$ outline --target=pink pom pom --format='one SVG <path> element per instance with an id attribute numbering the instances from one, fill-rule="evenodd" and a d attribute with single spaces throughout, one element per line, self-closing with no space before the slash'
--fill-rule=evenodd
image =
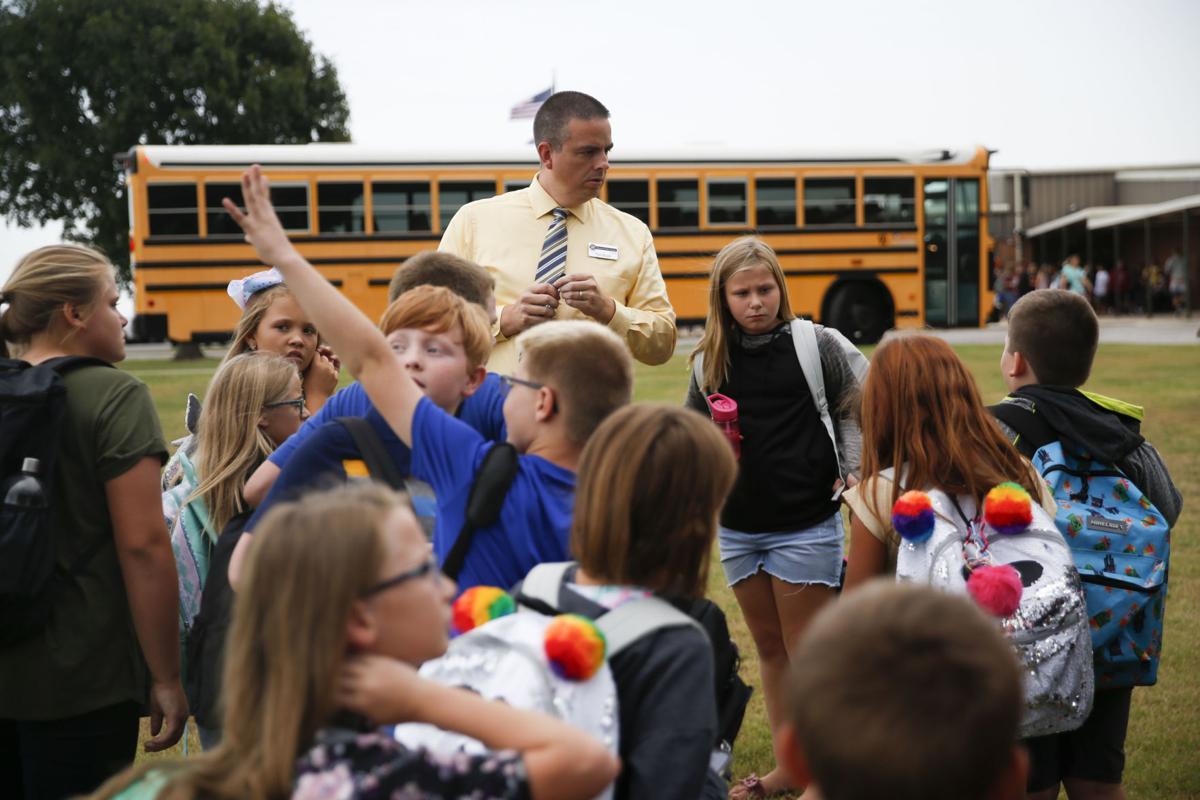
<path id="1" fill-rule="evenodd" d="M 973 570 L 967 582 L 968 592 L 981 607 L 998 617 L 1008 617 L 1015 613 L 1019 606 L 1023 590 L 1020 574 L 1012 567 L 1008 565 L 982 566 Z"/>

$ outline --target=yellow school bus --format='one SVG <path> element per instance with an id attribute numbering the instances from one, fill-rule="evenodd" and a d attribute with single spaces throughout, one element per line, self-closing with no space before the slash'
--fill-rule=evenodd
<path id="1" fill-rule="evenodd" d="M 838 328 L 859 343 L 876 341 L 888 328 L 979 326 L 992 308 L 986 219 L 988 150 L 976 147 L 913 152 L 803 153 L 679 150 L 615 154 L 602 199 L 644 221 L 652 230 L 667 289 L 681 324 L 703 322 L 712 255 L 735 237 L 755 233 L 779 254 L 794 311 Z M 241 202 L 239 175 L 250 163 L 263 165 L 280 218 L 301 253 L 367 314 L 376 319 L 385 307 L 387 285 L 395 268 L 414 253 L 435 248 L 452 215 L 465 203 L 527 186 L 538 168 L 531 149 L 470 155 L 408 152 L 346 144 L 311 144 L 288 146 L 138 146 L 123 156 L 130 211 L 130 244 L 136 300 L 135 336 L 148 340 L 211 341 L 228 337 L 240 312 L 224 293 L 228 282 L 263 267 L 220 205 L 222 196 Z"/>

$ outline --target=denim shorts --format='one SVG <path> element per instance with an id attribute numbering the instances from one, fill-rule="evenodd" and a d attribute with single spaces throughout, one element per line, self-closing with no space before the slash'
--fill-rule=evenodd
<path id="1" fill-rule="evenodd" d="M 721 561 L 729 587 L 756 574 L 760 569 L 784 582 L 795 584 L 821 584 L 836 587 L 840 582 L 844 543 L 844 531 L 842 517 L 839 511 L 822 522 L 803 530 L 772 533 L 748 533 L 720 527 L 718 538 Z"/>

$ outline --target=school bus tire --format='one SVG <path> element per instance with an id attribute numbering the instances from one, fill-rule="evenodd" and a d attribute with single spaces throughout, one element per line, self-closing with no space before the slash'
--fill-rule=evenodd
<path id="1" fill-rule="evenodd" d="M 856 344 L 876 344 L 887 331 L 895 326 L 894 308 L 889 292 L 878 280 L 872 279 L 843 280 L 835 284 L 827 294 L 823 304 L 822 323 L 835 328 Z"/>

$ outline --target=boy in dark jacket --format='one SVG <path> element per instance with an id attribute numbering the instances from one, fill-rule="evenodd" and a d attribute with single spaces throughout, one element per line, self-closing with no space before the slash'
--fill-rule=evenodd
<path id="1" fill-rule="evenodd" d="M 1156 507 L 1170 528 L 1174 526 L 1183 502 L 1158 451 L 1141 436 L 1142 407 L 1079 390 L 1088 378 L 1098 343 L 1098 320 L 1084 297 L 1064 290 L 1035 290 L 1018 301 L 1009 313 L 1008 334 L 1000 365 L 1010 396 L 992 409 L 1006 433 L 1026 456 L 1032 456 L 1037 444 L 1021 431 L 1037 431 L 1041 440 L 1051 437 L 1076 452 L 1087 452 L 1095 462 L 1116 466 Z M 1061 781 L 1071 800 L 1094 798 L 1125 798 L 1121 785 L 1124 762 L 1124 749 L 1132 687 L 1097 690 L 1092 714 L 1078 730 L 1026 741 L 1032 760 L 1028 789 L 1032 798 L 1055 798 Z"/>

